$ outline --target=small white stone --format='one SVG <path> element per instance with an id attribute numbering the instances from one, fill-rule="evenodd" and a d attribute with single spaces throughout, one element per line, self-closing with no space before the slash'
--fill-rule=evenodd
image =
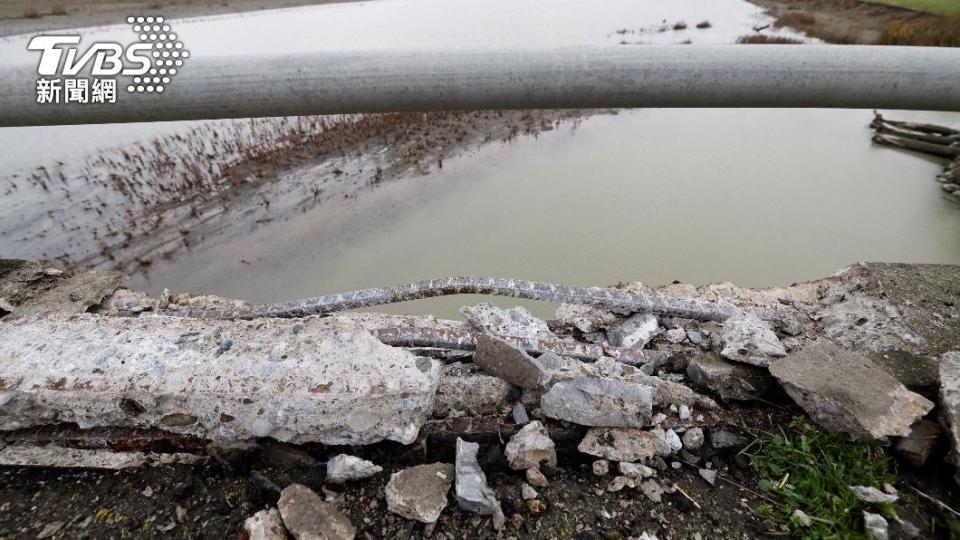
<path id="1" fill-rule="evenodd" d="M 521 488 L 521 495 L 524 500 L 530 500 L 538 498 L 538 493 L 533 487 L 526 483 L 522 483 Z"/>
<path id="2" fill-rule="evenodd" d="M 592 467 L 593 474 L 597 476 L 606 476 L 609 472 L 609 461 L 604 459 L 600 459 L 593 462 Z"/>

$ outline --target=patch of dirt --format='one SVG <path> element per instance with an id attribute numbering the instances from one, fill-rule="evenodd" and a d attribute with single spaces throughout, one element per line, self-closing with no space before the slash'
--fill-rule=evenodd
<path id="1" fill-rule="evenodd" d="M 858 44 L 879 44 L 884 28 L 891 22 L 923 18 L 924 14 L 900 8 L 863 2 L 858 0 L 747 0 L 766 9 L 767 13 L 778 21 L 776 24 L 792 28 L 831 43 Z"/>
<path id="2" fill-rule="evenodd" d="M 331 3 L 340 3 L 358 0 L 124 0 L 13 0 L 0 3 L 0 37 L 60 29 L 121 23 L 128 15 L 147 14 L 157 14 L 170 18 L 181 18 Z"/>

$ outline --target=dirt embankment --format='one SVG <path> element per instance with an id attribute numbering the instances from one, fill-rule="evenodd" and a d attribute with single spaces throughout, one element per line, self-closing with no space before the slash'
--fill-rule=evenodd
<path id="1" fill-rule="evenodd" d="M 5 36 L 59 29 L 122 23 L 126 16 L 144 13 L 155 13 L 170 18 L 178 18 L 202 16 L 319 4 L 348 2 L 353 0 L 15 0 L 0 3 L 0 36 Z"/>
<path id="2" fill-rule="evenodd" d="M 868 3 L 857 0 L 750 0 L 750 2 L 766 9 L 768 13 L 777 20 L 776 24 L 793 28 L 831 43 L 850 44 L 883 44 L 885 32 L 890 24 L 900 22 L 913 22 L 930 17 L 926 15 L 905 9 Z"/>

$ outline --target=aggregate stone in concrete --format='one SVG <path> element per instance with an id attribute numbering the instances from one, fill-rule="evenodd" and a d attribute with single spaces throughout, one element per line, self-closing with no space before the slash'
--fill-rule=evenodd
<path id="1" fill-rule="evenodd" d="M 525 389 L 537 389 L 545 379 L 545 371 L 538 361 L 521 349 L 502 339 L 484 334 L 478 335 L 476 350 L 472 360 L 486 372 L 503 380 L 512 385 Z"/>
<path id="2" fill-rule="evenodd" d="M 77 423 L 80 427 L 121 426 L 153 428 L 215 440 L 271 437 L 282 441 L 350 445 L 369 444 L 388 439 L 407 444 L 413 442 L 432 408 L 440 373 L 440 362 L 387 346 L 365 331 L 329 331 L 319 319 L 290 320 L 214 321 L 154 316 L 127 318 L 85 315 L 17 318 L 0 326 L 0 431 L 54 423 Z M 304 328 L 295 334 L 290 328 L 297 324 Z M 221 346 L 228 339 L 233 344 L 227 349 Z"/>
<path id="3" fill-rule="evenodd" d="M 556 383 L 541 397 L 541 407 L 544 414 L 548 417 L 567 421 L 586 426 L 619 427 L 641 427 L 649 425 L 652 416 L 653 390 L 651 386 L 605 378 L 593 377 L 582 377 Z"/>
<path id="4" fill-rule="evenodd" d="M 352 540 L 357 532 L 347 517 L 332 504 L 323 501 L 320 496 L 310 489 L 300 484 L 291 484 L 282 490 L 278 503 L 278 508 L 286 528 L 296 540 Z"/>
<path id="5" fill-rule="evenodd" d="M 578 450 L 583 453 L 613 461 L 626 462 L 637 462 L 656 456 L 668 456 L 671 452 L 670 446 L 664 439 L 649 431 L 633 428 L 591 428 L 578 446 Z"/>
<path id="6" fill-rule="evenodd" d="M 908 436 L 912 424 L 932 409 L 934 403 L 907 389 L 893 377 L 872 363 L 868 357 L 860 353 L 844 350 L 825 339 L 810 344 L 786 358 L 770 364 L 770 373 L 778 379 L 792 399 L 805 410 L 815 422 L 828 431 L 845 433 L 857 439 L 883 440 L 891 436 Z"/>
<path id="7" fill-rule="evenodd" d="M 406 518 L 426 523 L 435 523 L 447 504 L 447 494 L 455 479 L 455 465 L 444 463 L 432 463 L 408 468 L 393 474 L 385 489 L 385 493 L 389 511 Z"/>
<path id="8" fill-rule="evenodd" d="M 773 379 L 765 369 L 730 361 L 714 353 L 706 353 L 697 356 L 690 361 L 686 370 L 687 375 L 694 384 L 708 389 L 719 396 L 723 400 L 749 401 L 758 398 L 771 388 L 774 383 Z"/>

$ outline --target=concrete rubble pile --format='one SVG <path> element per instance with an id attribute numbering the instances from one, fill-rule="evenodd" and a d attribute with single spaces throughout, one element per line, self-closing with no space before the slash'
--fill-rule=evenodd
<path id="1" fill-rule="evenodd" d="M 0 430 L 10 433 L 36 426 L 75 424 L 82 429 L 117 427 L 152 429 L 214 442 L 272 439 L 289 443 L 360 446 L 388 440 L 407 445 L 423 442 L 433 426 L 476 426 L 488 418 L 503 441 L 498 466 L 524 480 L 519 497 L 533 514 L 549 510 L 541 495 L 558 463 L 558 435 L 573 433 L 575 449 L 599 476 L 610 477 L 607 491 L 631 490 L 655 503 L 678 488 L 667 478 L 669 470 L 690 466 L 711 486 L 724 477 L 708 456 L 737 449 L 748 441 L 730 407 L 785 393 L 821 428 L 855 439 L 887 443 L 911 463 L 922 467 L 943 429 L 954 448 L 960 439 L 960 353 L 940 351 L 913 327 L 894 302 L 873 287 L 869 268 L 860 264 L 825 279 L 781 289 L 740 289 L 728 284 L 703 286 L 673 285 L 657 289 L 665 295 L 733 303 L 741 313 L 718 323 L 562 304 L 554 321 L 543 321 L 522 308 L 503 309 L 487 304 L 462 308 L 465 322 L 360 313 L 298 319 L 206 320 L 167 317 L 158 312 L 166 305 L 200 305 L 231 300 L 183 295 L 153 299 L 125 289 L 123 280 L 112 274 L 83 275 L 56 282 L 52 270 L 33 265 L 0 273 L 0 342 Z M 489 442 L 472 441 L 483 429 L 459 428 L 452 463 L 426 463 L 387 473 L 378 464 L 344 452 L 326 461 L 326 481 L 333 484 L 389 477 L 384 496 L 391 513 L 432 526 L 445 513 L 452 496 L 460 510 L 488 518 L 497 530 L 524 518 L 504 513 L 500 500 L 506 495 L 484 472 Z M 293 483 L 282 490 L 277 508 L 256 513 L 244 525 L 252 538 L 354 538 L 354 526 L 336 506 L 305 486 Z M 592 363 L 551 353 L 533 355 L 505 337 L 559 340 L 661 353 L 635 366 L 606 356 Z M 474 351 L 388 346 L 373 333 L 393 325 L 479 333 Z M 939 393 L 924 397 L 879 358 L 894 351 L 939 360 Z M 9 439 L 0 439 L 0 464 L 63 466 Z M 142 456 L 103 467 L 138 467 L 151 458 Z M 774 321 L 759 318 L 753 310 L 762 308 L 786 315 Z M 938 399 L 942 418 L 926 418 L 935 405 Z M 44 285 L 30 295 L 31 280 Z M 621 286 L 648 291 L 643 284 Z"/>

